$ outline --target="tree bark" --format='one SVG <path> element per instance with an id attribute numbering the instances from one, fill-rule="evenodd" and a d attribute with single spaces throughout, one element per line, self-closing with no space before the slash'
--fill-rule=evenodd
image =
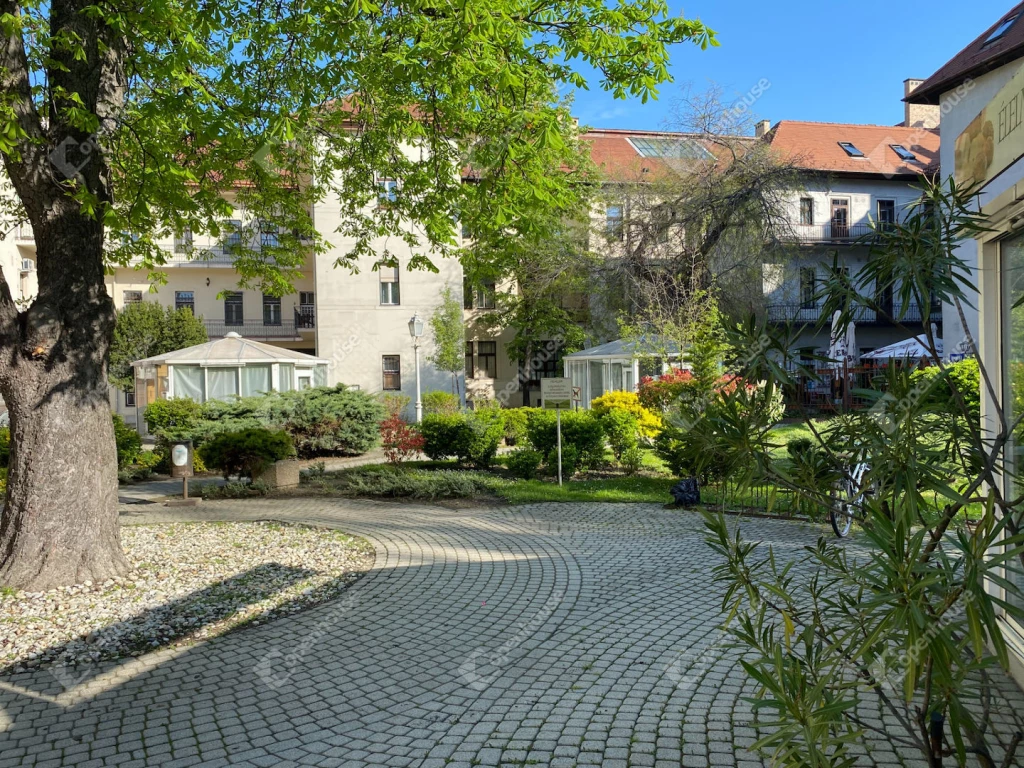
<path id="1" fill-rule="evenodd" d="M 70 117 L 84 106 L 106 130 L 123 106 L 126 83 L 124 65 L 125 41 L 116 25 L 108 26 L 88 9 L 86 0 L 51 0 L 50 33 L 78 41 L 82 46 L 54 46 L 47 72 L 50 118 L 41 121 L 32 98 L 30 68 L 19 29 L 0 44 L 0 86 L 25 135 L 16 152 L 2 154 L 3 164 L 35 235 L 38 294 L 24 312 L 14 304 L 8 285 L 0 273 L 0 389 L 10 413 L 12 438 L 6 502 L 0 518 L 0 584 L 35 591 L 86 581 L 102 581 L 125 572 L 128 567 L 121 548 L 118 523 L 116 450 L 108 398 L 107 370 L 115 310 L 104 284 L 104 211 L 113 203 L 110 168 L 96 137 Z M 20 12 L 16 2 L 0 0 L 0 11 L 13 16 Z M 77 197 L 82 195 L 93 203 L 85 207 Z"/>

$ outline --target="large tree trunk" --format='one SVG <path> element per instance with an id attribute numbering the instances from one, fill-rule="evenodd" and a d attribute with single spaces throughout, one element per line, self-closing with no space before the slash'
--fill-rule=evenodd
<path id="1" fill-rule="evenodd" d="M 128 570 L 120 545 L 117 500 L 117 475 L 111 413 L 103 388 L 40 371 L 38 386 L 17 393 L 9 405 L 11 419 L 12 441 L 6 504 L 0 525 L 0 584 L 36 591 L 87 581 L 101 582 Z"/>
<path id="2" fill-rule="evenodd" d="M 102 255 L 103 225 L 80 214 L 72 205 L 57 206 L 50 220 L 35 230 L 41 292 L 29 309 L 17 315 L 12 342 L 5 345 L 0 363 L 0 387 L 11 416 L 12 441 L 6 504 L 0 522 L 0 584 L 35 591 L 91 580 L 98 583 L 128 570 L 119 539 L 116 454 L 107 385 L 107 363 L 115 313 L 103 282 Z"/>

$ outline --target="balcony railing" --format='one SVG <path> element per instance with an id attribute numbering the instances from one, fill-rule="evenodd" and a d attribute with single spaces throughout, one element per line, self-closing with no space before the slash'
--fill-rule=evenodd
<path id="1" fill-rule="evenodd" d="M 315 307 L 312 305 L 300 305 L 295 307 L 294 313 L 295 315 L 295 326 L 300 329 L 314 329 L 316 326 Z"/>
<path id="2" fill-rule="evenodd" d="M 835 222 L 829 223 L 816 225 L 794 224 L 792 228 L 792 233 L 786 238 L 803 243 L 855 243 L 868 245 L 872 242 L 874 231 L 869 224 L 843 224 Z"/>
<path id="3" fill-rule="evenodd" d="M 917 303 L 910 303 L 903 311 L 903 305 L 895 303 L 884 312 L 879 312 L 867 307 L 855 307 L 854 312 L 854 322 L 858 325 L 874 325 L 883 326 L 892 325 L 891 321 L 886 318 L 886 314 L 905 325 L 919 325 L 923 322 L 921 308 Z M 816 324 L 822 319 L 822 307 L 817 305 L 807 305 L 799 303 L 768 304 L 767 311 L 768 321 L 772 323 Z M 942 323 L 942 304 L 934 304 L 930 309 L 929 322 Z"/>
<path id="4" fill-rule="evenodd" d="M 276 324 L 267 324 L 259 320 L 244 320 L 239 323 L 230 323 L 223 320 L 204 320 L 209 338 L 223 337 L 232 332 L 247 338 L 274 340 L 301 340 L 300 329 L 296 322 L 283 320 Z"/>

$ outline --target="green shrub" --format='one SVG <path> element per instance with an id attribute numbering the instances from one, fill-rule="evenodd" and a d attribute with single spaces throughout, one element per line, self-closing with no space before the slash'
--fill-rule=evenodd
<path id="1" fill-rule="evenodd" d="M 152 431 L 168 440 L 191 439 L 197 448 L 218 434 L 261 427 L 289 432 L 299 457 L 308 458 L 331 454 L 354 455 L 364 453 L 378 443 L 379 425 L 385 414 L 385 407 L 375 396 L 340 385 L 235 399 L 230 401 L 212 400 L 200 406 L 188 400 L 159 401 L 149 408 L 158 407 Z M 197 414 L 189 420 L 188 406 L 174 405 L 183 412 L 171 415 L 176 424 L 172 427 L 163 412 L 170 410 L 160 403 L 191 403 Z"/>
<path id="2" fill-rule="evenodd" d="M 378 497 L 399 497 L 434 500 L 441 498 L 463 498 L 487 492 L 494 483 L 494 479 L 472 472 L 446 470 L 428 471 L 411 471 L 386 467 L 367 467 L 344 474 L 341 488 L 348 495 Z"/>
<path id="3" fill-rule="evenodd" d="M 423 395 L 421 399 L 424 415 L 438 414 L 449 415 L 458 414 L 461 409 L 461 402 L 459 396 L 452 393 L 438 390 L 429 392 Z"/>
<path id="4" fill-rule="evenodd" d="M 543 455 L 538 451 L 529 448 L 521 447 L 508 454 L 505 458 L 506 466 L 515 477 L 527 480 L 534 479 L 543 460 Z"/>
<path id="5" fill-rule="evenodd" d="M 229 482 L 222 485 L 211 483 L 200 484 L 194 488 L 190 487 L 190 495 L 199 496 L 205 499 L 232 499 L 247 498 L 257 496 L 265 496 L 269 494 L 270 488 L 267 484 L 260 480 L 249 482 Z"/>
<path id="6" fill-rule="evenodd" d="M 480 469 L 486 469 L 493 464 L 498 447 L 504 436 L 505 429 L 504 412 L 499 408 L 485 408 L 473 412 L 467 416 L 466 423 L 469 429 L 468 441 L 460 444 L 458 458 L 461 463 L 468 464 Z"/>
<path id="7" fill-rule="evenodd" d="M 173 429 L 177 431 L 187 431 L 193 428 L 202 418 L 203 406 L 189 398 L 175 398 L 164 400 L 158 400 L 150 404 L 142 414 L 150 433 L 157 434 Z"/>
<path id="8" fill-rule="evenodd" d="M 810 438 L 804 437 L 797 437 L 787 442 L 786 447 L 787 453 L 791 459 L 798 459 L 806 455 L 814 448 L 814 444 Z"/>
<path id="9" fill-rule="evenodd" d="M 136 462 L 142 451 L 142 444 L 141 437 L 135 429 L 127 425 L 122 417 L 118 414 L 112 414 L 116 447 L 118 468 L 122 469 Z"/>
<path id="10" fill-rule="evenodd" d="M 433 414 L 424 417 L 419 426 L 420 432 L 424 439 L 423 453 L 429 458 L 436 461 L 458 457 L 462 445 L 468 445 L 469 436 L 466 417 L 462 414 Z"/>
<path id="11" fill-rule="evenodd" d="M 941 379 L 941 381 L 929 395 L 929 401 L 944 408 L 948 408 L 950 413 L 961 413 L 950 384 L 956 387 L 972 420 L 976 423 L 980 423 L 980 399 L 981 377 L 977 359 L 969 358 L 947 366 L 944 374 L 937 366 L 931 366 L 915 372 L 911 375 L 911 384 L 927 387 L 933 379 Z"/>
<path id="12" fill-rule="evenodd" d="M 605 463 L 605 434 L 600 422 L 593 414 L 586 411 L 571 411 L 561 414 L 563 451 L 566 446 L 573 445 L 581 468 L 597 468 Z M 535 449 L 550 457 L 557 444 L 556 417 L 553 411 L 537 409 L 528 415 L 528 437 L 531 444 Z"/>
<path id="13" fill-rule="evenodd" d="M 504 411 L 505 431 L 504 437 L 506 445 L 511 446 L 523 445 L 528 440 L 527 424 L 528 416 L 531 409 L 525 408 L 511 408 Z"/>
<path id="14" fill-rule="evenodd" d="M 633 445 L 624 450 L 620 457 L 620 463 L 623 469 L 628 476 L 632 476 L 638 473 L 642 469 L 644 456 L 643 452 L 638 445 Z"/>
<path id="15" fill-rule="evenodd" d="M 639 424 L 637 418 L 628 411 L 617 408 L 607 409 L 599 419 L 606 437 L 616 459 L 620 460 L 624 451 L 628 449 L 638 447 L 639 443 Z"/>
<path id="16" fill-rule="evenodd" d="M 203 444 L 199 450 L 199 454 L 207 466 L 220 470 L 226 480 L 232 475 L 251 478 L 259 474 L 275 462 L 294 455 L 294 447 L 291 439 L 287 433 L 260 428 L 253 428 L 240 431 L 220 434 Z"/>
<path id="17" fill-rule="evenodd" d="M 0 427 L 0 467 L 9 467 L 10 451 L 11 435 L 9 427 Z"/>
<path id="18" fill-rule="evenodd" d="M 580 453 L 575 445 L 563 443 L 561 459 L 563 478 L 567 479 L 572 477 L 581 468 L 581 462 Z M 549 472 L 553 475 L 557 475 L 558 467 L 558 454 L 556 445 L 548 454 L 545 462 Z"/>

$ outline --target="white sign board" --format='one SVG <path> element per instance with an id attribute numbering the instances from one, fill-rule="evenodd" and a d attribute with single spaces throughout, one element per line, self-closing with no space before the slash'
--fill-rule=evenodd
<path id="1" fill-rule="evenodd" d="M 582 399 L 582 387 L 578 386 L 572 386 L 572 400 L 575 402 L 580 402 Z"/>
<path id="2" fill-rule="evenodd" d="M 542 408 L 547 409 L 570 409 L 572 405 L 572 389 L 571 378 L 541 378 L 541 388 Z"/>

